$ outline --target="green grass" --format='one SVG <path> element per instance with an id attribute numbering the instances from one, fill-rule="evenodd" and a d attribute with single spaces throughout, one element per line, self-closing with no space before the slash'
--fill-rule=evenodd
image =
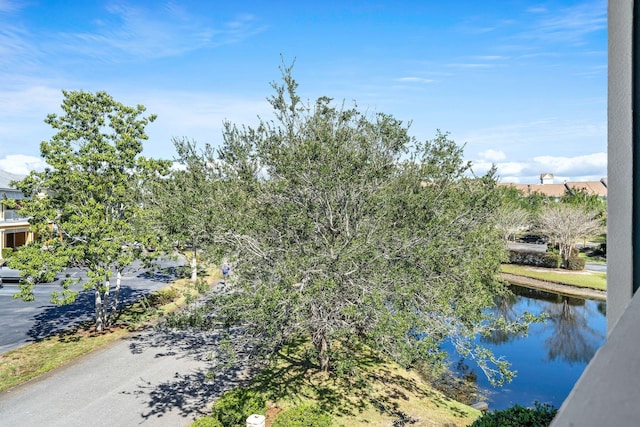
<path id="1" fill-rule="evenodd" d="M 586 253 L 581 252 L 577 255 L 581 258 L 585 259 L 586 262 L 593 263 L 602 264 L 606 264 L 606 260 L 604 260 L 600 258 L 591 257 L 586 254 Z"/>
<path id="2" fill-rule="evenodd" d="M 480 416 L 480 412 L 445 396 L 430 386 L 417 371 L 404 369 L 398 365 L 378 359 L 372 352 L 362 348 L 350 354 L 350 369 L 341 376 L 319 372 L 316 365 L 309 359 L 309 343 L 302 341 L 283 348 L 269 367 L 261 372 L 247 388 L 264 396 L 267 401 L 267 420 L 271 420 L 281 411 L 303 404 L 309 404 L 318 408 L 324 414 L 331 415 L 334 426 L 347 426 L 351 427 L 393 425 L 401 420 L 415 419 L 416 423 L 407 425 L 435 426 L 446 425 L 467 426 Z"/>
<path id="3" fill-rule="evenodd" d="M 146 323 L 155 321 L 166 313 L 177 310 L 185 304 L 187 295 L 196 293 L 195 285 L 191 284 L 187 279 L 179 279 L 166 287 L 122 310 L 114 327 L 107 331 L 98 333 L 93 330 L 93 325 L 89 324 L 59 334 L 19 348 L 0 355 L 0 393 L 49 371 L 59 367 L 82 355 L 90 352 L 120 338 Z M 210 284 L 214 283 L 220 273 L 209 270 Z"/>
<path id="4" fill-rule="evenodd" d="M 606 290 L 606 273 L 592 272 L 585 271 L 577 272 L 559 269 L 548 269 L 537 267 L 526 266 L 510 264 L 503 264 L 501 270 L 502 272 L 541 280 L 569 285 L 574 286 L 591 288 L 601 290 Z"/>

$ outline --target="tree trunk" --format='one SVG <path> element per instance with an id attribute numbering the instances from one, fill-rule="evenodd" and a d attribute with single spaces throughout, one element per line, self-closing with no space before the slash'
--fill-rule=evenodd
<path id="1" fill-rule="evenodd" d="M 99 287 L 97 285 L 94 289 L 95 304 L 96 322 L 96 331 L 101 332 L 104 328 L 104 310 L 101 296 Z"/>
<path id="2" fill-rule="evenodd" d="M 191 277 L 191 282 L 196 283 L 197 281 L 197 261 L 196 257 L 197 253 L 195 247 L 193 250 L 191 264 L 191 270 L 192 268 Z"/>
<path id="3" fill-rule="evenodd" d="M 114 320 L 114 317 L 117 311 L 119 300 L 119 293 L 121 286 L 121 279 L 122 275 L 120 270 L 118 270 L 116 276 L 116 285 L 114 291 L 112 307 L 110 309 L 108 316 L 108 322 L 107 326 L 111 326 Z"/>
<path id="4" fill-rule="evenodd" d="M 105 279 L 105 289 L 103 299 L 102 298 L 103 316 L 104 326 L 107 327 L 109 326 L 108 323 L 110 300 L 110 280 L 108 276 L 106 276 Z"/>
<path id="5" fill-rule="evenodd" d="M 324 333 L 322 333 L 314 339 L 314 343 L 316 350 L 318 354 L 319 365 L 322 372 L 328 372 L 329 364 L 329 360 L 328 347 L 326 337 Z"/>

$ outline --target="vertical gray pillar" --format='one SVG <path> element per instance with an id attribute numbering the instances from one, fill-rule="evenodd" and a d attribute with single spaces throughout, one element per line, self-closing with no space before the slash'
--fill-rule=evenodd
<path id="1" fill-rule="evenodd" d="M 635 252 L 634 251 L 634 235 L 639 233 L 633 226 L 634 204 L 633 198 L 634 162 L 634 139 L 640 138 L 640 133 L 634 134 L 634 117 L 633 52 L 634 0 L 610 0 L 608 8 L 608 27 L 609 31 L 608 50 L 609 71 L 608 85 L 608 208 L 607 261 L 608 265 L 607 290 L 607 313 L 608 331 L 610 332 L 624 311 L 633 294 Z M 640 154 L 640 149 L 635 154 Z"/>

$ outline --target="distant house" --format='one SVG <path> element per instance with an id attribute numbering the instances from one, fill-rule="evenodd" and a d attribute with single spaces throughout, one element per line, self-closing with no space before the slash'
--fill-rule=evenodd
<path id="1" fill-rule="evenodd" d="M 29 231 L 29 227 L 28 218 L 19 215 L 17 211 L 4 205 L 0 205 L 0 250 L 7 248 L 15 248 L 23 245 L 29 242 L 33 239 L 33 233 Z M 12 199 L 20 200 L 25 196 L 18 190 L 11 187 L 10 182 L 22 179 L 23 176 L 13 174 L 0 170 L 0 196 L 3 200 Z"/>
<path id="2" fill-rule="evenodd" d="M 526 196 L 536 193 L 558 200 L 567 192 L 580 191 L 586 191 L 587 194 L 594 195 L 606 200 L 607 196 L 607 178 L 605 177 L 598 181 L 566 181 L 561 184 L 553 184 L 554 175 L 549 173 L 544 173 L 540 175 L 540 184 L 534 184 L 498 183 L 500 185 L 513 187 L 521 191 Z"/>

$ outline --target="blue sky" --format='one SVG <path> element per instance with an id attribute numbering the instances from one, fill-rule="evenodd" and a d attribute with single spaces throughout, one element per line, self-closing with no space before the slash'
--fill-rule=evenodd
<path id="1" fill-rule="evenodd" d="M 278 79 L 281 54 L 287 63 L 295 59 L 294 73 L 303 100 L 325 95 L 372 112 L 386 112 L 412 124 L 410 133 L 420 140 L 434 138 L 437 129 L 448 132 L 457 143 L 466 144 L 465 155 L 480 173 L 496 162 L 502 182 L 536 183 L 541 172 L 551 172 L 560 180 L 597 180 L 606 175 L 606 108 L 607 44 L 605 0 L 526 0 L 318 1 L 220 2 L 198 1 L 102 1 L 0 0 L 0 168 L 18 174 L 40 166 L 39 144 L 54 134 L 43 121 L 48 113 L 59 112 L 63 90 L 106 91 L 127 105 L 142 104 L 159 118 L 149 126 L 145 155 L 173 159 L 172 137 L 187 137 L 202 143 L 220 144 L 222 120 L 251 125 L 271 113 L 266 99 L 271 93 L 270 82 Z"/>

